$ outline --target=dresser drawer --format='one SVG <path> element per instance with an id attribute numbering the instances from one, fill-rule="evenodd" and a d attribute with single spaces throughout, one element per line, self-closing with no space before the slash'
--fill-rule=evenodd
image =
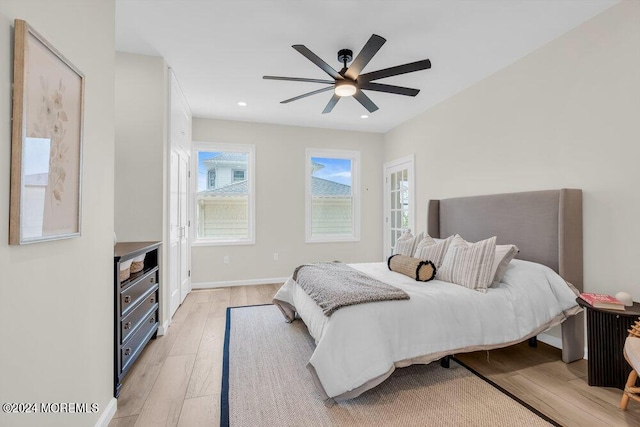
<path id="1" fill-rule="evenodd" d="M 150 289 L 157 285 L 156 274 L 158 272 L 154 271 L 149 274 L 141 278 L 121 292 L 120 296 L 121 304 L 121 314 L 123 315 L 129 311 L 132 307 L 136 306 L 141 299 L 148 293 Z"/>
<path id="2" fill-rule="evenodd" d="M 157 285 L 151 289 L 152 293 L 146 295 L 140 304 L 134 307 L 128 315 L 120 321 L 121 335 L 121 342 L 126 341 L 131 334 L 135 331 L 138 326 L 148 315 L 152 311 L 157 310 L 158 306 L 158 288 Z"/>
<path id="3" fill-rule="evenodd" d="M 132 333 L 130 337 L 121 347 L 121 369 L 122 371 L 126 370 L 131 362 L 137 358 L 138 354 L 146 343 L 157 329 L 158 325 L 157 318 L 157 311 L 154 311 L 144 318 L 144 319 L 137 329 Z"/>

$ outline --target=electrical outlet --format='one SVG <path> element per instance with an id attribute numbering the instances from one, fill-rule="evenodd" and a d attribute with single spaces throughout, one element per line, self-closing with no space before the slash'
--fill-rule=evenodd
<path id="1" fill-rule="evenodd" d="M 279 259 L 279 254 L 276 252 L 274 252 L 273 255 L 273 259 L 274 261 L 278 261 Z"/>
<path id="2" fill-rule="evenodd" d="M 223 261 L 225 264 L 229 264 L 230 262 L 230 258 L 229 256 L 225 256 L 223 257 Z"/>

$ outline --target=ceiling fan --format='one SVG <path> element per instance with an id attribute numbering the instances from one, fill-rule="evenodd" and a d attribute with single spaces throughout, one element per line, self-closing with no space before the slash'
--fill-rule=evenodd
<path id="1" fill-rule="evenodd" d="M 323 114 L 330 113 L 341 97 L 352 96 L 371 113 L 379 109 L 369 97 L 361 91 L 368 90 L 415 97 L 420 90 L 405 87 L 383 84 L 372 82 L 375 80 L 431 68 L 431 61 L 427 59 L 362 74 L 360 74 L 365 67 L 386 41 L 383 37 L 373 34 L 353 62 L 347 68 L 347 64 L 353 59 L 353 52 L 348 49 L 341 49 L 338 53 L 338 60 L 343 63 L 343 68 L 338 72 L 310 50 L 305 45 L 293 45 L 292 47 L 332 77 L 335 80 L 271 76 L 263 76 L 263 79 L 319 83 L 330 85 L 280 102 L 284 104 L 333 89 L 334 93 L 323 111 Z"/>

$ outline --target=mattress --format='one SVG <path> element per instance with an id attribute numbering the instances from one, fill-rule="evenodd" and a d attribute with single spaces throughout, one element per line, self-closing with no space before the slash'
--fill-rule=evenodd
<path id="1" fill-rule="evenodd" d="M 560 323 L 568 317 L 580 311 L 575 301 L 577 291 L 550 268 L 540 264 L 518 260 L 512 260 L 500 284 L 482 293 L 444 281 L 417 282 L 411 278 L 389 270 L 385 262 L 348 265 L 377 279 L 398 287 L 409 294 L 410 300 L 374 302 L 341 308 L 330 317 L 325 316 L 319 306 L 290 277 L 273 298 L 283 311 L 294 310 L 306 325 L 317 345 L 308 366 L 322 398 L 340 400 L 352 398 L 382 382 L 397 368 L 416 363 L 428 363 L 449 354 L 501 347 L 522 341 Z"/>

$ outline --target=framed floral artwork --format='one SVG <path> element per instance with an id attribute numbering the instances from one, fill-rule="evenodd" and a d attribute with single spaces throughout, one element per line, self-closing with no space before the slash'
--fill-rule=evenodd
<path id="1" fill-rule="evenodd" d="M 81 235 L 81 189 L 84 75 L 25 21 L 15 19 L 13 109 L 12 116 L 11 169 L 9 242 L 14 245 L 76 237 Z"/>

